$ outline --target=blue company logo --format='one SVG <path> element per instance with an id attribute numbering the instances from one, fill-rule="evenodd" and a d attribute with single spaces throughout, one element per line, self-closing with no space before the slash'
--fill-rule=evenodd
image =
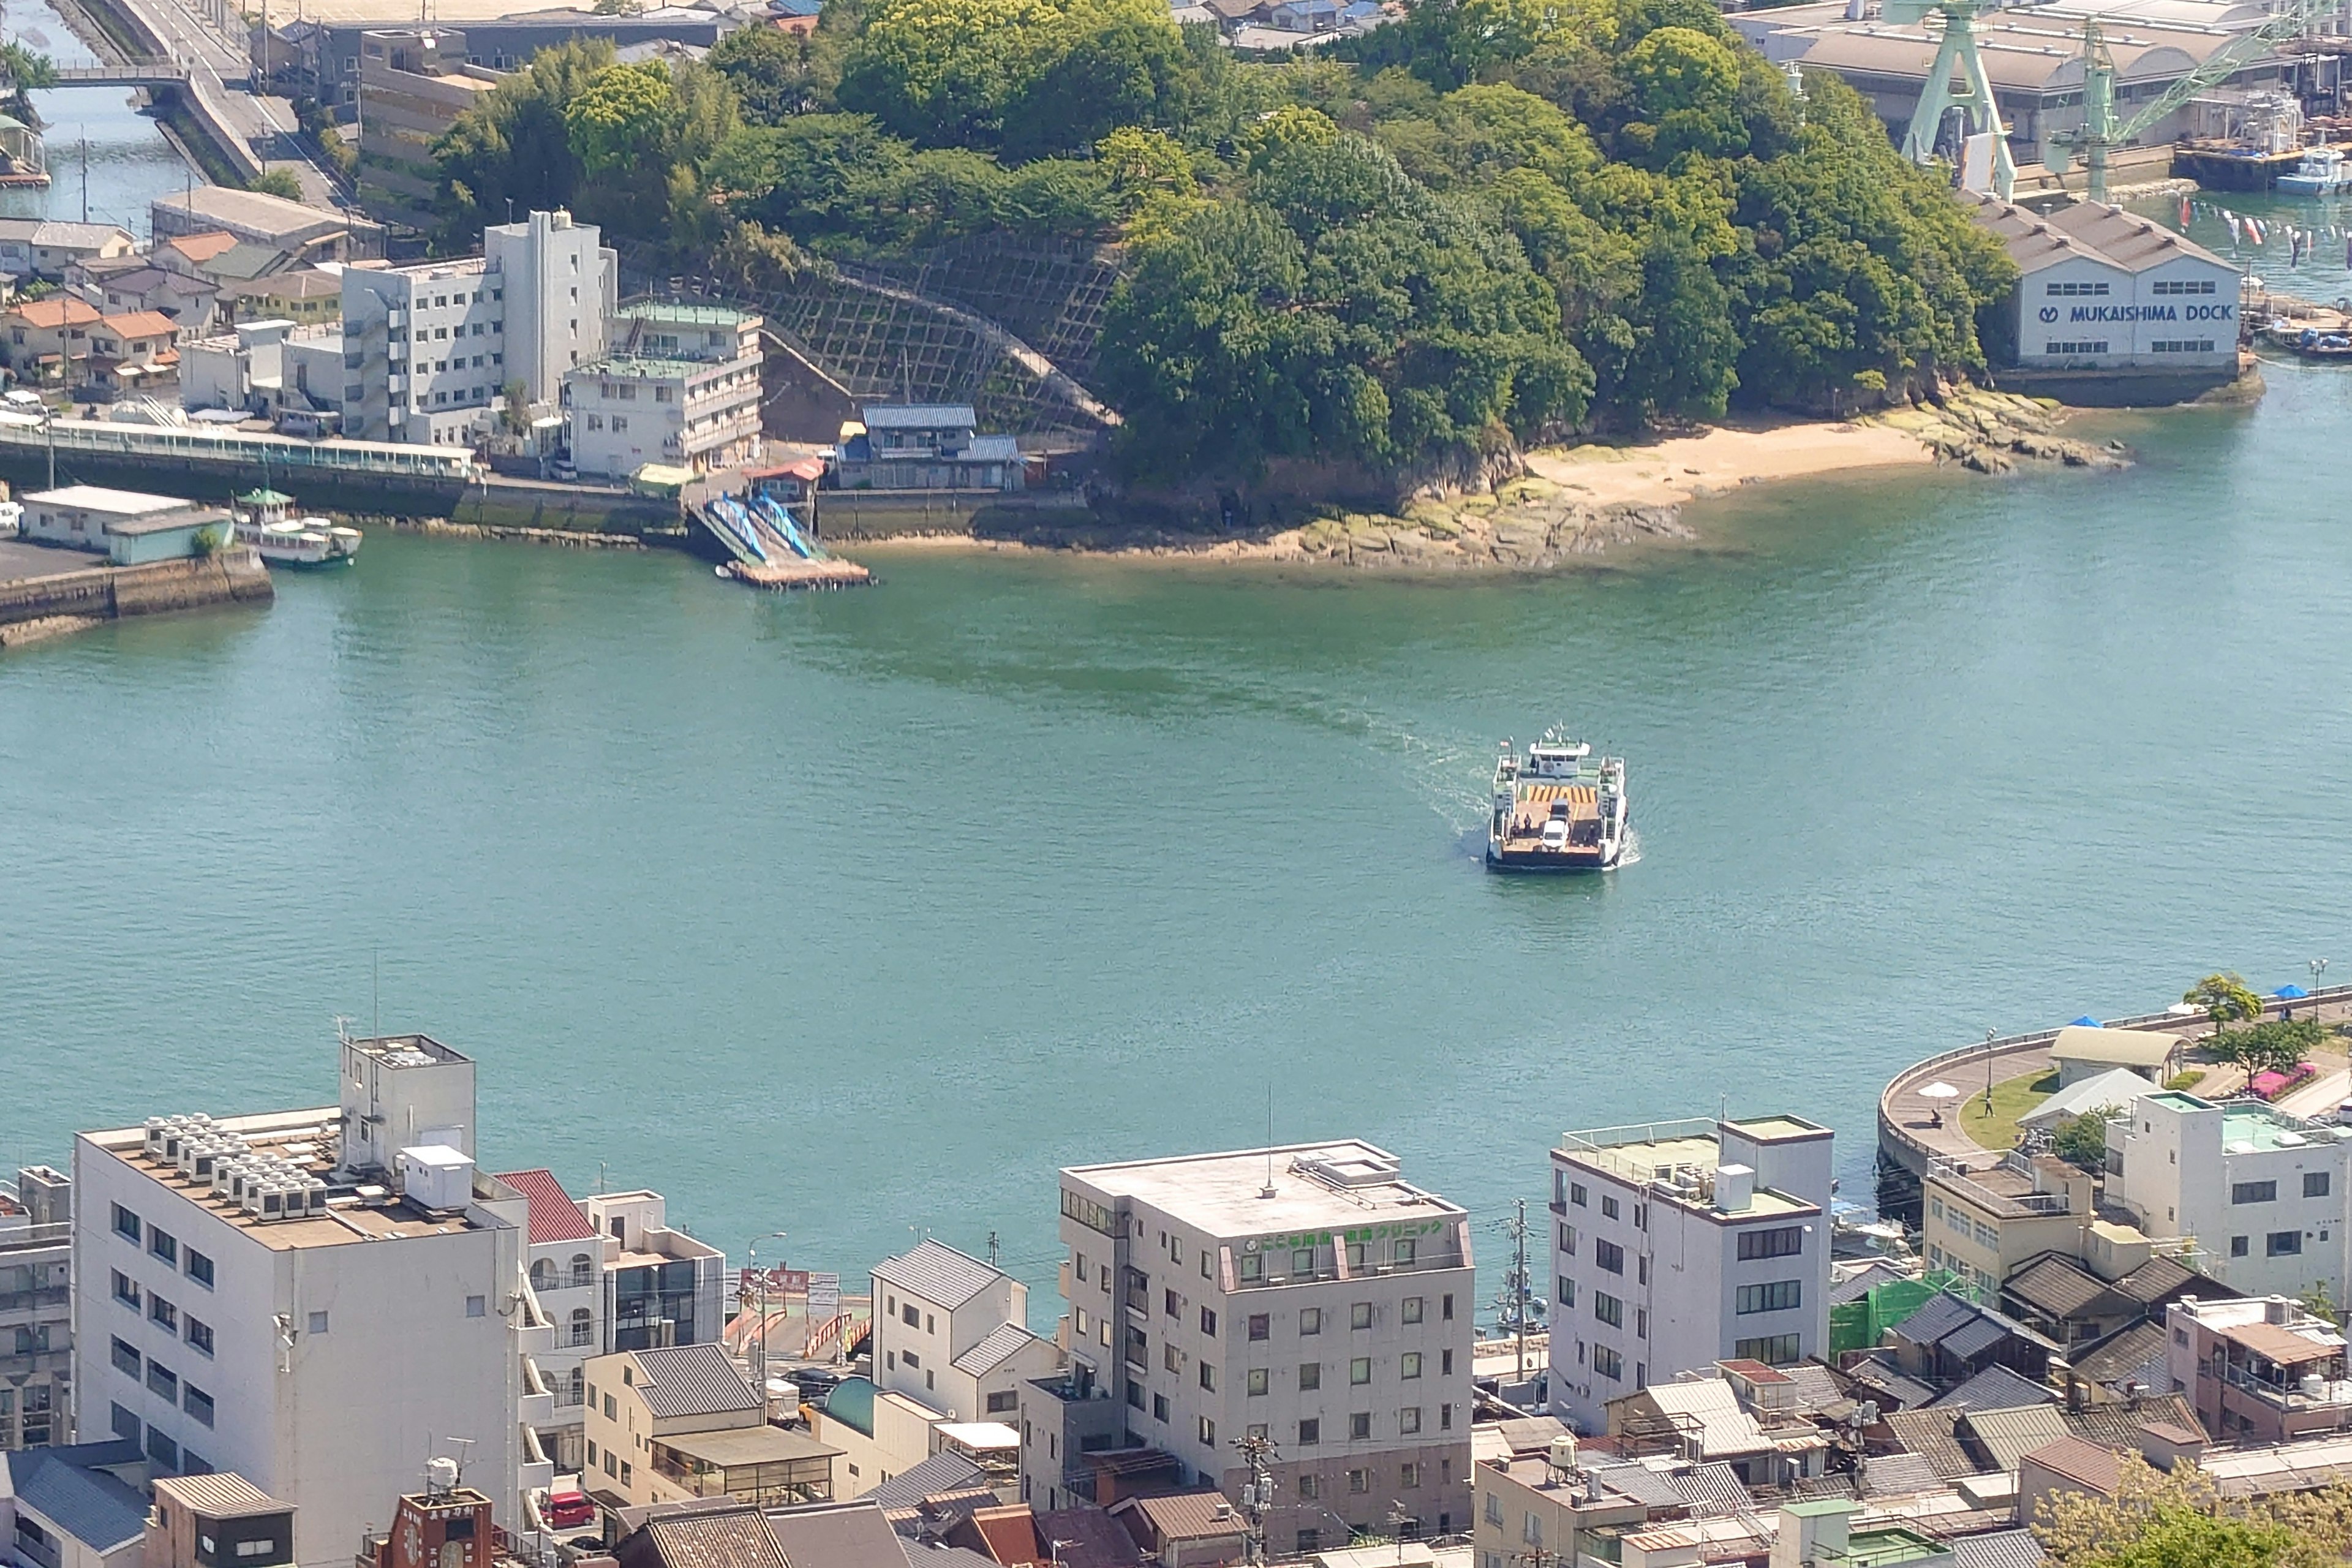
<path id="1" fill-rule="evenodd" d="M 2170 304 L 2075 306 L 2072 310 L 2068 321 L 2077 323 L 2126 323 L 2145 321 L 2175 322 L 2185 320 L 2191 321 L 2227 321 L 2234 319 L 2235 304 L 2214 303 L 2180 306 Z"/>
<path id="2" fill-rule="evenodd" d="M 2046 306 L 2039 311 L 2040 320 L 2045 324 L 2056 322 L 2060 313 L 2058 308 Z"/>

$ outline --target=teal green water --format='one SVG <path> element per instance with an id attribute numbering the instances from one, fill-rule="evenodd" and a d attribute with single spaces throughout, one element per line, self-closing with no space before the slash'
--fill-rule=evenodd
<path id="1" fill-rule="evenodd" d="M 687 559 L 375 536 L 352 574 L 285 578 L 273 608 L 119 626 L 0 659 L 0 1158 L 62 1158 L 71 1129 L 166 1111 L 314 1103 L 332 1093 L 332 1015 L 371 1022 L 371 955 L 380 952 L 383 1026 L 428 1030 L 481 1059 L 485 1159 L 665 1189 L 697 1232 L 728 1247 L 782 1227 L 795 1262 L 856 1269 L 924 1229 L 1047 1276 L 1059 1163 L 1254 1142 L 1278 1138 L 1362 1133 L 1486 1218 L 1544 1188 L 1544 1150 L 1562 1129 L 1741 1108 L 1790 1109 L 1835 1123 L 1849 1191 L 1865 1196 L 1875 1089 L 1899 1063 L 1975 1036 L 2158 1005 L 2217 964 L 2273 987 L 2327 954 L 2349 975 L 2347 649 L 2352 379 L 2284 367 L 2260 412 L 2179 414 L 2129 426 L 2143 461 L 2127 474 L 1916 475 L 1779 490 L 1700 518 L 1719 547 L 1547 578 L 1426 582 L 1035 558 L 891 554 L 877 590 L 793 598 L 745 593 Z M 1521 882 L 1483 872 L 1478 833 L 1494 741 L 1559 718 L 1630 759 L 1643 858 L 1610 879 Z"/>

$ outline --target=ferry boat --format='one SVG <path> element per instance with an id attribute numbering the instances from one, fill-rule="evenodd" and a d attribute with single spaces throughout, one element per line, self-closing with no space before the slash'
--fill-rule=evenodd
<path id="1" fill-rule="evenodd" d="M 273 489 L 258 489 L 236 498 L 231 515 L 235 541 L 253 547 L 267 564 L 301 568 L 330 568 L 353 564 L 362 539 L 361 531 L 318 517 L 291 518 L 292 498 Z"/>
<path id="2" fill-rule="evenodd" d="M 2347 169 L 2343 151 L 2332 145 L 2320 145 L 2305 150 L 2294 170 L 2276 176 L 2275 187 L 2281 194 L 2315 197 L 2334 195 L 2352 189 L 2352 169 Z"/>
<path id="3" fill-rule="evenodd" d="M 1630 845 L 1630 810 L 1623 758 L 1592 758 L 1592 747 L 1553 727 L 1521 755 L 1506 740 L 1495 773 L 1486 865 L 1492 870 L 1541 872 L 1610 870 L 1622 864 Z"/>

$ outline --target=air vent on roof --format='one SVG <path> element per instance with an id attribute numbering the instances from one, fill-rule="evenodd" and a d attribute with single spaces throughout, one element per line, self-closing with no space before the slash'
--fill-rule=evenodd
<path id="1" fill-rule="evenodd" d="M 1332 1187 L 1344 1189 L 1377 1185 L 1399 1180 L 1401 1166 L 1393 1158 L 1368 1153 L 1349 1155 L 1300 1157 L 1292 1169 Z"/>

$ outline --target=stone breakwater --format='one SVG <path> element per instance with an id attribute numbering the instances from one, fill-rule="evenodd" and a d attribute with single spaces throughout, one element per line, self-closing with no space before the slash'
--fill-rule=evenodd
<path id="1" fill-rule="evenodd" d="M 0 584 L 0 648 L 17 647 L 98 626 L 107 620 L 139 615 L 166 613 L 234 603 L 267 603 L 275 596 L 267 570 L 255 552 L 239 546 L 208 558 L 167 561 L 126 567 L 103 565 Z"/>

